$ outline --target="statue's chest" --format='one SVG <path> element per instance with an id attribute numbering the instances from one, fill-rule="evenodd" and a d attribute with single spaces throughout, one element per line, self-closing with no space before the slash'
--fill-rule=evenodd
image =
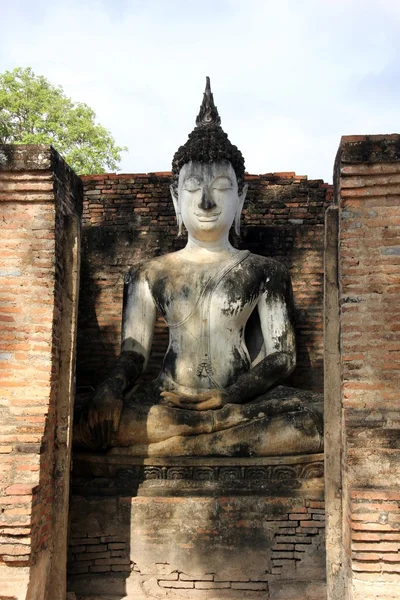
<path id="1" fill-rule="evenodd" d="M 196 328 L 206 321 L 212 320 L 217 327 L 227 322 L 238 323 L 247 319 L 258 300 L 260 295 L 260 285 L 256 277 L 241 266 L 235 268 L 224 274 L 220 267 L 214 265 L 207 269 L 201 269 L 196 266 L 191 269 L 184 269 L 179 273 L 170 274 L 166 276 L 154 287 L 153 292 L 156 302 L 168 324 L 173 327 L 185 324 L 191 328 Z"/>

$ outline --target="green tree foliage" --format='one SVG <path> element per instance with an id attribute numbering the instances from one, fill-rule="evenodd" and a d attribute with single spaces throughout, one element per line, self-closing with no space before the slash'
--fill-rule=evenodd
<path id="1" fill-rule="evenodd" d="M 36 76 L 30 68 L 16 68 L 12 71 L 6 71 L 0 75 L 0 143 L 11 144 L 51 144 L 64 158 L 69 165 L 79 174 L 94 174 L 117 170 L 121 159 L 121 152 L 128 149 L 116 145 L 114 139 L 109 131 L 95 122 L 96 116 L 93 110 L 85 103 L 75 103 L 66 96 L 61 86 L 53 86 L 44 76 Z"/>

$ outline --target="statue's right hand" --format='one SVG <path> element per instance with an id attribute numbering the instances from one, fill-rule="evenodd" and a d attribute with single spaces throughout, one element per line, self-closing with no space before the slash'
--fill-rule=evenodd
<path id="1" fill-rule="evenodd" d="M 111 444 L 112 434 L 118 430 L 118 428 L 123 406 L 121 386 L 119 385 L 119 380 L 107 380 L 100 385 L 96 392 L 88 411 L 88 422 L 91 433 L 94 439 L 99 446 L 104 449 L 108 448 Z"/>

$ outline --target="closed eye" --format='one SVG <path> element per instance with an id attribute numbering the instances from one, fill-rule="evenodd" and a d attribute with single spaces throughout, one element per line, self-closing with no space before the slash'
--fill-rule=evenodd
<path id="1" fill-rule="evenodd" d="M 222 176 L 216 178 L 213 183 L 212 189 L 221 190 L 219 191 L 229 190 L 233 188 L 233 186 L 232 182 L 229 177 Z"/>
<path id="2" fill-rule="evenodd" d="M 183 189 L 186 191 L 191 192 L 195 192 L 200 190 L 201 189 L 201 185 L 199 180 L 195 177 L 189 177 L 184 183 Z"/>
<path id="3" fill-rule="evenodd" d="M 214 186 L 212 189 L 221 191 L 233 189 L 231 185 L 216 185 L 218 186 Z"/>

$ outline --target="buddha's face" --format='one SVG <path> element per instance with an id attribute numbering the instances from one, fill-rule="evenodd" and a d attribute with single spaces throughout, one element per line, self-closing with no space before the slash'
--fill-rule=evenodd
<path id="1" fill-rule="evenodd" d="M 181 216 L 184 224 L 190 236 L 198 241 L 214 241 L 227 236 L 236 214 L 240 217 L 246 190 L 239 196 L 236 176 L 231 164 L 227 161 L 210 163 L 190 162 L 184 165 L 179 173 L 178 198 L 173 197 L 176 210 Z"/>

